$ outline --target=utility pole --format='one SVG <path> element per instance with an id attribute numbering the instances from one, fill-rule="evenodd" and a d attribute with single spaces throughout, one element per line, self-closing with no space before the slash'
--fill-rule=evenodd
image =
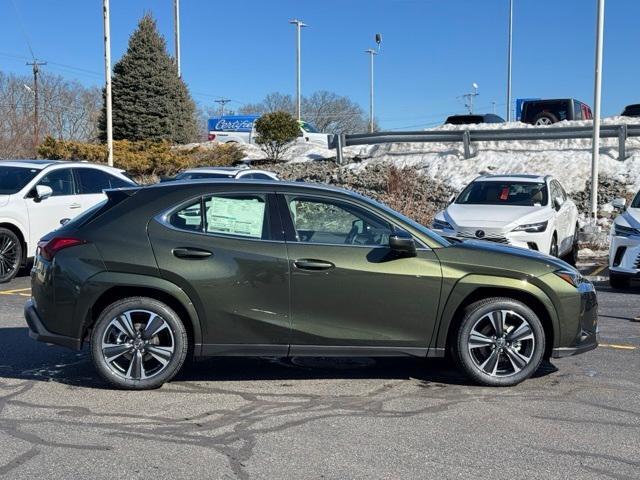
<path id="1" fill-rule="evenodd" d="M 113 166 L 113 142 L 112 119 L 112 102 L 111 79 L 111 63 L 110 40 L 110 28 L 109 5 L 109 0 L 103 0 L 103 13 L 104 35 L 105 67 L 105 92 L 106 114 L 106 124 L 107 146 L 108 153 L 107 158 L 109 166 Z"/>
<path id="2" fill-rule="evenodd" d="M 594 108 L 592 148 L 591 208 L 591 210 L 594 230 L 597 224 L 598 197 L 597 199 L 598 189 L 599 157 L 600 133 L 601 101 L 602 67 L 603 55 L 603 34 L 605 7 L 605 0 L 597 0 L 596 42 L 594 90 Z"/>
<path id="3" fill-rule="evenodd" d="M 512 47 L 513 25 L 513 0 L 509 0 L 509 15 L 508 38 L 508 62 L 507 85 L 507 107 L 506 105 L 507 113 L 507 122 L 511 122 L 511 113 L 512 91 Z"/>
<path id="4" fill-rule="evenodd" d="M 179 0 L 174 0 L 174 30 L 175 52 L 175 58 L 177 69 L 178 77 L 181 77 L 180 49 L 180 11 Z"/>
<path id="5" fill-rule="evenodd" d="M 374 128 L 374 56 L 377 55 L 377 51 L 373 49 L 368 49 L 364 51 L 369 55 L 370 59 L 370 78 L 369 113 L 369 132 L 373 134 Z"/>
<path id="6" fill-rule="evenodd" d="M 37 148 L 39 144 L 39 90 L 38 86 L 39 70 L 39 66 L 43 66 L 47 64 L 46 62 L 40 62 L 34 58 L 32 62 L 28 62 L 25 64 L 32 67 L 33 74 L 34 80 L 34 122 L 33 126 L 34 142 L 34 149 L 37 154 Z"/>
<path id="7" fill-rule="evenodd" d="M 296 110 L 297 118 L 300 122 L 301 118 L 301 28 L 308 26 L 300 20 L 294 19 L 288 23 L 296 25 L 297 40 L 296 57 L 296 72 L 297 70 L 296 79 Z"/>
<path id="8" fill-rule="evenodd" d="M 466 100 L 465 105 L 469 112 L 469 114 L 473 114 L 474 99 L 479 95 L 478 90 L 478 86 L 476 82 L 472 84 L 474 91 L 475 92 L 462 95 L 462 97 Z"/>
<path id="9" fill-rule="evenodd" d="M 227 103 L 231 102 L 231 99 L 218 99 L 214 101 L 219 104 L 220 104 L 220 115 L 221 117 L 224 116 L 224 112 L 225 106 Z"/>

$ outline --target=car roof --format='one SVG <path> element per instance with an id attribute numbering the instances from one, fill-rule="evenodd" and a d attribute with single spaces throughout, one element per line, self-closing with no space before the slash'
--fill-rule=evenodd
<path id="1" fill-rule="evenodd" d="M 532 174 L 488 174 L 477 178 L 473 181 L 502 181 L 525 182 L 538 183 L 545 182 L 551 178 L 548 174 L 547 176 Z"/>
<path id="2" fill-rule="evenodd" d="M 249 166 L 243 165 L 239 166 L 233 167 L 199 167 L 186 169 L 179 173 L 190 173 L 194 172 L 201 173 L 210 173 L 215 174 L 217 173 L 234 175 L 242 171 L 250 170 Z"/>
<path id="3" fill-rule="evenodd" d="M 0 166 L 4 166 L 28 168 L 32 169 L 43 170 L 49 167 L 60 165 L 82 167 L 93 167 L 108 171 L 117 172 L 124 172 L 124 170 L 106 165 L 102 164 L 84 161 L 51 160 L 29 159 L 19 159 L 21 160 L 0 161 Z"/>

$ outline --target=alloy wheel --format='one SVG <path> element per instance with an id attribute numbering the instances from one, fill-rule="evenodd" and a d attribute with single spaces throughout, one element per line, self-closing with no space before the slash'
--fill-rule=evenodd
<path id="1" fill-rule="evenodd" d="M 19 268 L 20 261 L 19 254 L 19 247 L 15 239 L 10 236 L 5 234 L 6 235 L 0 235 L 0 280 L 7 278 L 11 278 Z"/>
<path id="2" fill-rule="evenodd" d="M 472 327 L 467 342 L 469 354 L 476 368 L 484 373 L 493 377 L 507 377 L 518 373 L 531 363 L 536 347 L 534 334 L 530 324 L 523 316 L 511 310 L 493 310 L 480 317 Z"/>
<path id="3" fill-rule="evenodd" d="M 546 117 L 541 117 L 536 121 L 535 125 L 546 126 L 551 125 L 552 123 L 551 119 L 550 119 Z"/>
<path id="4" fill-rule="evenodd" d="M 105 331 L 102 339 L 101 352 L 107 366 L 117 375 L 128 380 L 142 380 L 156 376 L 165 370 L 174 354 L 176 346 L 173 332 L 166 320 L 156 313 L 146 310 L 128 310 L 112 319 Z"/>

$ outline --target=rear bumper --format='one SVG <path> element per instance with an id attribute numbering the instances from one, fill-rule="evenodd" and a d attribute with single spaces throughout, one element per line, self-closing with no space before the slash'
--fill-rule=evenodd
<path id="1" fill-rule="evenodd" d="M 53 333 L 46 329 L 40 318 L 36 309 L 33 299 L 29 299 L 24 306 L 24 316 L 29 328 L 29 336 L 34 339 L 41 342 L 59 345 L 65 347 L 73 349 L 80 350 L 82 346 L 82 339 L 65 336 Z"/>

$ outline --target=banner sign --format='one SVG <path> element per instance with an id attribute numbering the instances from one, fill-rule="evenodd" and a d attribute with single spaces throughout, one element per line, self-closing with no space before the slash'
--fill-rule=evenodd
<path id="1" fill-rule="evenodd" d="M 222 131 L 247 132 L 251 132 L 254 124 L 258 117 L 256 116 L 226 116 L 213 118 L 208 120 L 208 128 L 209 132 Z"/>

